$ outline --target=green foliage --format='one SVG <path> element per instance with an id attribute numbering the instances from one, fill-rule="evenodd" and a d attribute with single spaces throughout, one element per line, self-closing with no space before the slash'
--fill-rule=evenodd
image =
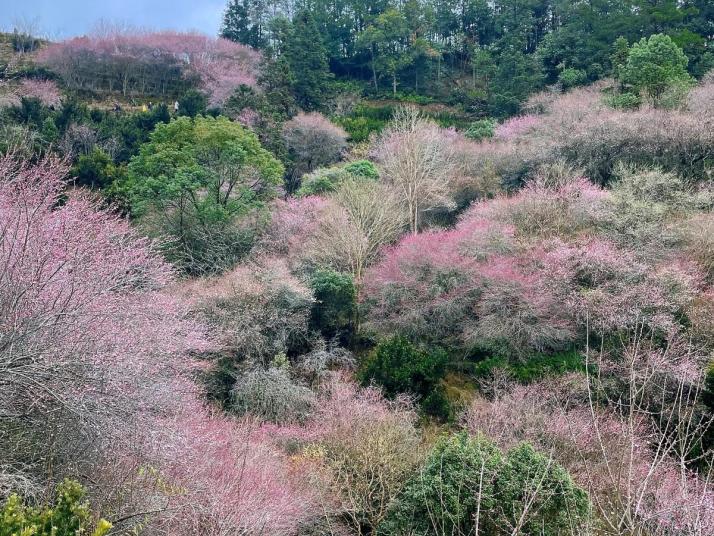
<path id="1" fill-rule="evenodd" d="M 58 112 L 54 114 L 54 120 L 57 127 L 63 134 L 72 123 L 85 123 L 90 120 L 90 114 L 87 104 L 79 99 L 76 95 L 71 95 L 62 101 L 62 106 Z"/>
<path id="2" fill-rule="evenodd" d="M 622 70 L 622 82 L 631 85 L 635 92 L 641 92 L 657 102 L 667 90 L 673 86 L 689 83 L 691 78 L 687 72 L 688 59 L 680 47 L 675 44 L 669 36 L 661 34 L 656 34 L 647 38 L 643 38 L 632 46 L 629 51 L 627 62 Z"/>
<path id="3" fill-rule="evenodd" d="M 565 88 L 596 80 L 611 73 L 617 78 L 627 59 L 628 43 L 656 33 L 668 34 L 689 59 L 690 72 L 699 78 L 713 65 L 711 22 L 714 12 L 707 0 L 650 2 L 617 0 L 606 2 L 572 2 L 548 0 L 510 4 L 473 0 L 464 3 L 446 2 L 401 2 L 350 0 L 339 2 L 316 0 L 295 5 L 296 15 L 289 21 L 283 9 L 273 9 L 263 0 L 230 0 L 224 21 L 223 35 L 265 50 L 267 56 L 288 58 L 295 76 L 306 81 L 316 72 L 328 68 L 340 83 L 358 84 L 364 93 L 422 105 L 445 102 L 459 107 L 473 119 L 487 115 L 499 118 L 516 113 L 527 96 L 545 85 L 561 81 Z M 317 84 L 312 90 L 302 80 L 294 92 L 301 104 L 308 88 L 311 107 L 327 107 L 329 98 Z M 369 120 L 355 116 L 345 120 L 343 125 L 353 136 L 353 141 L 365 141 Z M 297 67 L 300 62 L 309 66 L 307 70 Z"/>
<path id="4" fill-rule="evenodd" d="M 311 328 L 321 332 L 326 338 L 341 337 L 345 343 L 350 339 L 356 312 L 356 290 L 352 276 L 327 269 L 316 271 L 312 276 L 309 284 L 314 293 L 315 301 L 312 307 L 310 322 Z"/>
<path id="5" fill-rule="evenodd" d="M 48 114 L 47 110 L 38 98 L 22 96 L 19 107 L 13 108 L 15 122 L 33 125 L 34 127 L 39 128 L 43 123 Z"/>
<path id="6" fill-rule="evenodd" d="M 198 115 L 205 113 L 208 103 L 208 99 L 205 94 L 195 89 L 190 89 L 182 95 L 178 101 L 179 103 L 179 108 L 178 113 L 182 116 L 187 116 L 192 118 Z"/>
<path id="7" fill-rule="evenodd" d="M 217 119 L 199 116 L 194 119 L 182 117 L 167 124 L 159 124 L 128 167 L 128 174 L 123 186 L 129 197 L 133 214 L 142 218 L 150 232 L 170 237 L 170 242 L 164 246 L 168 258 L 190 274 L 224 270 L 231 266 L 249 247 L 242 234 L 246 230 L 237 225 L 237 217 L 249 215 L 274 196 L 284 171 L 282 164 L 263 148 L 255 135 L 238 124 L 221 117 Z"/>
<path id="8" fill-rule="evenodd" d="M 375 165 L 369 161 L 363 159 L 350 162 L 343 166 L 344 171 L 351 174 L 352 176 L 362 178 L 375 180 L 379 179 L 379 173 Z"/>
<path id="9" fill-rule="evenodd" d="M 612 73 L 615 79 L 622 80 L 624 70 L 628 60 L 629 54 L 629 44 L 626 38 L 620 36 L 614 41 L 612 48 L 612 54 L 610 55 L 610 59 L 612 67 Z"/>
<path id="10" fill-rule="evenodd" d="M 497 503 L 496 516 L 504 518 L 505 522 L 498 525 L 515 526 L 520 520 L 521 512 L 529 511 L 520 531 L 524 534 L 538 534 L 544 536 L 554 536 L 569 532 L 575 527 L 582 526 L 588 517 L 590 508 L 589 500 L 586 491 L 576 486 L 568 472 L 549 457 L 536 451 L 530 444 L 523 443 L 511 449 L 506 455 L 503 464 L 499 469 L 495 482 L 494 493 Z"/>
<path id="11" fill-rule="evenodd" d="M 298 12 L 293 19 L 291 28 L 284 44 L 284 53 L 291 71 L 294 78 L 294 94 L 299 105 L 306 110 L 316 110 L 323 107 L 332 94 L 331 85 L 333 76 L 329 69 L 328 58 L 322 35 L 315 21 L 313 12 L 303 9 Z"/>
<path id="12" fill-rule="evenodd" d="M 376 180 L 380 177 L 375 165 L 366 160 L 358 160 L 344 165 L 318 169 L 313 172 L 303 176 L 301 179 L 301 185 L 295 194 L 300 197 L 325 193 L 335 191 L 340 183 L 352 179 L 359 179 Z"/>
<path id="13" fill-rule="evenodd" d="M 282 56 L 276 59 L 268 58 L 264 60 L 258 80 L 259 85 L 263 90 L 265 104 L 256 110 L 263 114 L 269 114 L 281 121 L 289 119 L 297 113 L 297 104 L 293 95 L 296 79 L 286 58 Z"/>
<path id="14" fill-rule="evenodd" d="M 495 127 L 495 122 L 490 119 L 483 119 L 471 123 L 471 124 L 464 134 L 468 138 L 474 140 L 480 140 L 494 137 Z"/>
<path id="15" fill-rule="evenodd" d="M 77 184 L 94 188 L 104 188 L 110 185 L 119 177 L 120 173 L 108 155 L 99 148 L 95 148 L 91 153 L 79 156 L 78 161 L 72 169 L 71 173 L 76 179 Z"/>
<path id="16" fill-rule="evenodd" d="M 349 140 L 355 143 L 367 141 L 372 133 L 378 133 L 382 131 L 386 125 L 386 121 L 362 116 L 353 117 L 348 116 L 336 118 L 335 121 L 338 125 L 342 126 L 349 135 Z"/>
<path id="17" fill-rule="evenodd" d="M 533 55 L 525 54 L 519 50 L 517 43 L 512 42 L 510 37 L 504 37 L 503 42 L 499 43 L 501 50 L 491 83 L 492 92 L 489 98 L 488 108 L 491 115 L 495 117 L 503 117 L 516 114 L 520 110 L 520 106 L 530 93 L 542 86 L 544 78 L 542 67 Z"/>
<path id="18" fill-rule="evenodd" d="M 640 96 L 633 93 L 626 92 L 622 93 L 607 96 L 603 101 L 609 106 L 616 109 L 630 110 L 639 108 L 641 104 L 642 100 Z"/>
<path id="19" fill-rule="evenodd" d="M 434 102 L 434 98 L 429 96 L 421 95 L 410 93 L 397 92 L 395 95 L 391 95 L 392 100 L 400 101 L 398 102 L 403 103 L 408 103 L 420 105 L 426 105 L 430 104 Z"/>
<path id="20" fill-rule="evenodd" d="M 298 197 L 304 197 L 312 195 L 316 195 L 334 191 L 338 183 L 344 179 L 346 175 L 341 167 L 334 167 L 330 168 L 320 168 L 311 173 L 304 175 L 301 179 L 301 187 L 294 193 Z"/>
<path id="21" fill-rule="evenodd" d="M 42 124 L 41 133 L 44 140 L 48 143 L 56 143 L 59 139 L 60 133 L 54 121 L 51 117 L 47 117 Z"/>
<path id="22" fill-rule="evenodd" d="M 102 536 L 107 535 L 112 526 L 108 521 L 101 519 L 95 523 L 88 503 L 85 498 L 85 491 L 79 483 L 70 480 L 66 480 L 57 486 L 56 493 L 56 499 L 54 505 L 45 507 L 33 507 L 25 505 L 18 495 L 11 495 L 0 509 L 0 536 Z"/>
<path id="23" fill-rule="evenodd" d="M 151 133 L 158 123 L 168 123 L 171 119 L 168 109 L 165 105 L 160 105 L 147 112 L 138 112 L 130 114 L 117 114 L 108 112 L 95 114 L 90 123 L 97 131 L 100 138 L 113 140 L 117 143 L 115 159 L 116 164 L 128 162 L 132 156 L 138 153 L 140 146 L 148 140 Z M 60 121 L 56 119 L 57 125 L 62 131 L 61 124 L 68 124 L 72 122 L 88 122 L 88 119 L 81 117 L 81 109 L 78 109 L 65 120 Z M 66 106 L 64 104 L 61 113 L 65 112 Z"/>
<path id="24" fill-rule="evenodd" d="M 445 410 L 445 403 L 441 400 L 442 395 L 432 393 L 442 388 L 439 383 L 446 373 L 446 367 L 448 363 L 448 355 L 442 350 L 425 351 L 414 346 L 407 340 L 401 337 L 396 336 L 390 339 L 380 342 L 377 346 L 363 362 L 358 373 L 359 380 L 366 385 L 373 382 L 381 386 L 386 396 L 393 397 L 400 393 L 409 393 L 419 396 L 428 405 L 422 406 L 424 410 L 432 409 Z"/>
<path id="25" fill-rule="evenodd" d="M 503 464 L 503 458 L 499 449 L 489 441 L 482 437 L 471 438 L 465 433 L 441 437 L 430 453 L 418 475 L 408 481 L 402 493 L 393 504 L 387 517 L 377 530 L 378 536 L 402 536 L 406 534 L 432 535 L 451 534 L 472 534 L 477 511 L 489 512 L 496 508 L 494 481 L 497 471 Z M 478 534 L 490 534 L 481 524 Z"/>
<path id="26" fill-rule="evenodd" d="M 349 139 L 354 143 L 366 142 L 372 134 L 381 132 L 385 127 L 393 115 L 394 109 L 393 105 L 387 105 L 377 106 L 360 104 L 349 115 L 335 118 L 335 123 L 343 127 L 349 135 Z"/>
<path id="27" fill-rule="evenodd" d="M 576 487 L 568 473 L 551 459 L 537 452 L 528 444 L 518 445 L 504 455 L 492 442 L 482 436 L 470 437 L 465 433 L 440 438 L 428 457 L 421 471 L 407 483 L 402 493 L 393 504 L 387 517 L 376 533 L 381 536 L 401 536 L 412 534 L 439 536 L 445 534 L 485 534 L 497 536 L 511 534 L 509 527 L 520 526 L 519 534 L 557 535 L 570 533 L 585 524 L 589 515 L 589 501 L 585 491 Z"/>
<path id="28" fill-rule="evenodd" d="M 587 74 L 583 69 L 567 68 L 560 73 L 558 79 L 563 89 L 566 90 L 577 86 L 584 85 L 587 81 Z"/>
<path id="29" fill-rule="evenodd" d="M 265 47 L 267 43 L 265 33 L 264 20 L 262 16 L 264 11 L 267 10 L 267 5 L 261 0 L 230 0 L 226 8 L 223 16 L 223 20 L 220 32 L 221 37 L 259 49 Z"/>
<path id="30" fill-rule="evenodd" d="M 571 351 L 552 354 L 540 354 L 532 356 L 525 360 L 513 362 L 501 357 L 493 357 L 477 362 L 473 369 L 474 376 L 485 377 L 495 368 L 505 369 L 511 377 L 522 383 L 530 383 L 544 378 L 544 377 L 561 375 L 569 372 L 584 371 L 585 366 L 582 354 L 576 350 Z"/>
<path id="31" fill-rule="evenodd" d="M 256 134 L 265 148 L 269 150 L 284 163 L 288 162 L 287 151 L 282 135 L 283 122 L 296 113 L 296 104 L 287 87 L 266 86 L 261 93 L 246 85 L 240 85 L 228 99 L 221 110 L 223 114 L 233 118 L 239 118 L 243 112 L 249 112 L 253 117 L 250 127 Z M 265 83 L 278 84 L 278 80 Z"/>

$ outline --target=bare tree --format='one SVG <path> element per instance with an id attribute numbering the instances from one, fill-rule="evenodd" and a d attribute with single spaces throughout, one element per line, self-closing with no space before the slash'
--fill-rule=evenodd
<path id="1" fill-rule="evenodd" d="M 458 160 L 452 148 L 453 140 L 449 140 L 449 133 L 423 117 L 415 107 L 401 107 L 396 110 L 392 123 L 377 142 L 376 156 L 381 165 L 386 182 L 394 187 L 399 193 L 409 211 L 409 222 L 412 233 L 416 234 L 419 229 L 422 213 L 440 207 L 450 208 L 454 206 L 451 187 L 458 170 Z"/>
<path id="2" fill-rule="evenodd" d="M 332 197 L 333 204 L 327 209 L 308 248 L 308 253 L 314 260 L 330 265 L 335 269 L 352 273 L 358 290 L 362 281 L 365 268 L 376 259 L 381 248 L 397 239 L 405 228 L 407 218 L 399 198 L 390 189 L 379 183 L 371 181 L 348 180 L 341 184 Z"/>

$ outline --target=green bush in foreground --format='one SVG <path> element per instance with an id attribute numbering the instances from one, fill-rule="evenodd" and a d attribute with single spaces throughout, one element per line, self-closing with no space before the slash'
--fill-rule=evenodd
<path id="1" fill-rule="evenodd" d="M 587 493 L 575 485 L 567 472 L 548 457 L 535 451 L 529 444 L 523 443 L 504 453 L 490 441 L 482 436 L 474 437 L 463 433 L 441 438 L 434 447 L 420 472 L 408 482 L 377 532 L 379 536 L 466 534 L 481 534 L 491 536 L 504 536 L 512 533 L 550 536 L 575 533 L 588 521 L 590 507 Z"/>
<path id="2" fill-rule="evenodd" d="M 27 506 L 18 495 L 11 495 L 0 509 L 0 536 L 103 536 L 107 534 L 113 525 L 102 518 L 95 525 L 88 503 L 85 499 L 85 491 L 79 483 L 70 480 L 66 480 L 57 486 L 55 503 L 53 506 L 37 507 Z"/>

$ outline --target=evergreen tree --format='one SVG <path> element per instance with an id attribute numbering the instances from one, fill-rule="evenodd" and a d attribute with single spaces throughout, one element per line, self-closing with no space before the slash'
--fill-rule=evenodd
<path id="1" fill-rule="evenodd" d="M 265 35 L 265 30 L 264 26 L 266 7 L 262 0 L 230 0 L 224 13 L 222 26 L 220 32 L 221 37 L 256 48 L 261 49 L 265 47 L 267 43 Z"/>
<path id="2" fill-rule="evenodd" d="M 280 120 L 284 120 L 289 119 L 297 113 L 297 105 L 293 93 L 296 80 L 289 63 L 283 55 L 275 59 L 266 58 L 257 81 L 264 91 L 266 102 L 271 112 L 277 115 Z"/>
<path id="3" fill-rule="evenodd" d="M 320 32 L 311 11 L 304 9 L 296 14 L 293 20 L 292 28 L 287 37 L 284 54 L 295 80 L 294 89 L 296 100 L 301 107 L 307 110 L 315 110 L 321 108 L 330 97 L 333 76 L 329 68 L 327 51 Z"/>
<path id="4" fill-rule="evenodd" d="M 628 40 L 621 36 L 613 43 L 613 51 L 610 58 L 612 69 L 612 75 L 617 79 L 621 79 L 624 67 L 626 66 L 629 54 L 629 45 L 627 41 Z"/>
<path id="5" fill-rule="evenodd" d="M 675 44 L 670 37 L 662 34 L 658 34 L 642 39 L 631 47 L 626 64 L 621 73 L 624 82 L 630 84 L 636 92 L 642 92 L 656 101 L 670 87 L 677 84 L 686 84 L 690 81 L 690 77 L 686 70 L 688 59 L 680 47 Z"/>

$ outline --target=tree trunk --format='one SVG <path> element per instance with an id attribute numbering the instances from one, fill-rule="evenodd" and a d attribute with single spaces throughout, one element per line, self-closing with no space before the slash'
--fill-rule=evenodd
<path id="1" fill-rule="evenodd" d="M 378 91 L 378 83 L 375 64 L 375 58 L 374 47 L 372 47 L 371 50 L 371 55 L 372 59 L 371 64 L 373 78 L 374 88 L 375 86 L 375 91 Z"/>

